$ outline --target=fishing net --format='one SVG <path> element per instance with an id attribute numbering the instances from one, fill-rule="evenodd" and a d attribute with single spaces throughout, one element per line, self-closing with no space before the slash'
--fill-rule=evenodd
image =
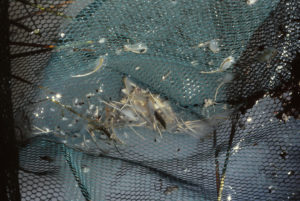
<path id="1" fill-rule="evenodd" d="M 3 153 L 11 151 L 12 157 L 2 156 L 9 160 L 1 175 L 7 175 L 5 194 L 12 200 L 112 200 L 300 200 L 300 138 L 299 134 L 300 32 L 300 3 L 295 0 L 246 0 L 233 1 L 227 0 L 167 0 L 163 1 L 143 0 L 128 1 L 114 0 L 64 1 L 16 0 L 2 2 L 1 13 L 3 20 L 1 30 L 7 39 L 1 47 L 1 61 L 7 68 L 1 76 L 3 98 L 8 95 L 11 99 L 1 101 L 2 120 L 8 122 L 2 133 Z"/>

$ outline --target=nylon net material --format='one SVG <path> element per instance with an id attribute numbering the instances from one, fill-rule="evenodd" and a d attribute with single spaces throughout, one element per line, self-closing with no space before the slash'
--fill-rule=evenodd
<path id="1" fill-rule="evenodd" d="M 22 200 L 266 200 L 300 200 L 300 164 L 299 108 L 296 104 L 299 100 L 299 43 L 300 4 L 296 1 L 241 0 L 237 1 L 221 0 L 176 0 L 154 1 L 146 0 L 124 1 L 119 0 L 73 1 L 36 1 L 18 0 L 9 2 L 11 82 L 12 98 L 16 137 L 19 143 L 19 183 Z M 133 125 L 132 121 L 141 116 L 136 110 L 129 110 L 134 104 L 132 93 L 143 94 L 139 100 L 145 100 L 150 111 L 150 104 L 168 103 L 167 109 L 160 109 L 139 125 Z M 124 104 L 124 89 L 130 90 L 131 83 L 134 89 Z M 105 130 L 90 124 L 104 121 Z M 169 130 L 169 122 L 176 124 Z M 117 122 L 108 124 L 112 119 Z"/>

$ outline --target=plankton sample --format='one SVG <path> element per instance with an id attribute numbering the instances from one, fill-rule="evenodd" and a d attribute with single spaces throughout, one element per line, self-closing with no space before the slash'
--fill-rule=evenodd
<path id="1" fill-rule="evenodd" d="M 143 54 L 147 52 L 148 48 L 146 45 L 146 44 L 139 42 L 141 43 L 132 44 L 128 44 L 124 45 L 124 51 L 131 52 L 138 54 Z"/>
<path id="2" fill-rule="evenodd" d="M 77 78 L 80 77 L 84 77 L 92 74 L 99 70 L 102 66 L 104 62 L 104 58 L 102 57 L 100 57 L 100 58 L 97 65 L 94 70 L 88 73 L 84 74 L 74 75 L 70 77 L 74 77 Z"/>
<path id="3" fill-rule="evenodd" d="M 256 3 L 258 0 L 248 0 L 246 1 L 248 5 L 252 5 Z"/>
<path id="4" fill-rule="evenodd" d="M 230 56 L 226 58 L 225 58 L 221 64 L 220 67 L 221 70 L 224 71 L 230 68 L 231 66 L 235 61 L 234 57 Z"/>
<path id="5" fill-rule="evenodd" d="M 215 73 L 222 72 L 230 68 L 235 61 L 234 57 L 230 56 L 226 58 L 222 61 L 222 62 L 219 68 L 215 70 L 211 71 L 200 71 L 201 74 L 210 74 Z"/>
<path id="6" fill-rule="evenodd" d="M 199 45 L 196 47 L 200 48 L 209 46 L 207 47 L 214 53 L 218 53 L 220 50 L 219 39 L 212 39 L 212 40 L 198 44 Z"/>
<path id="7" fill-rule="evenodd" d="M 176 191 L 180 188 L 176 185 L 174 186 L 170 186 L 165 189 L 164 194 L 168 195 L 175 191 Z"/>

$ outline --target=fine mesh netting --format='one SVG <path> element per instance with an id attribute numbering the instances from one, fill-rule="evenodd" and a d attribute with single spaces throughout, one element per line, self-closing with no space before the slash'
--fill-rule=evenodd
<path id="1" fill-rule="evenodd" d="M 198 200 L 300 200 L 300 154 L 299 91 L 300 75 L 299 71 L 300 55 L 300 3 L 296 0 L 285 1 L 251 0 L 232 1 L 228 0 L 166 0 L 162 1 L 144 0 L 125 1 L 117 0 L 63 1 L 16 0 L 7 2 L 3 8 L 7 8 L 7 31 L 9 51 L 1 51 L 8 70 L 2 75 L 7 91 L 11 90 L 11 98 L 1 110 L 6 112 L 3 118 L 14 122 L 15 138 L 7 131 L 8 140 L 2 142 L 8 147 L 17 144 L 19 167 L 13 166 L 14 171 L 7 185 L 9 198 L 17 200 L 19 191 L 22 200 Z"/>

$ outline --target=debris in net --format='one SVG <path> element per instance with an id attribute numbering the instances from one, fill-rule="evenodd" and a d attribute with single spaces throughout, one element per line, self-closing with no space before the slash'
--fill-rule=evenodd
<path id="1" fill-rule="evenodd" d="M 282 159 L 286 160 L 288 153 L 287 154 L 286 150 L 282 149 L 281 145 L 280 148 L 281 151 L 279 155 L 280 155 Z"/>
<path id="2" fill-rule="evenodd" d="M 199 64 L 197 60 L 193 60 L 192 62 L 191 60 L 191 64 L 194 66 L 197 66 Z"/>
<path id="3" fill-rule="evenodd" d="M 196 47 L 200 48 L 209 46 L 207 47 L 214 53 L 218 53 L 220 50 L 218 39 L 212 39 L 212 40 L 198 44 L 199 45 Z"/>
<path id="4" fill-rule="evenodd" d="M 292 170 L 288 172 L 288 175 L 291 176 L 295 174 L 295 171 Z"/>
<path id="5" fill-rule="evenodd" d="M 167 71 L 169 72 L 167 73 L 166 74 L 162 76 L 162 81 L 164 81 L 171 73 L 171 71 Z"/>
<path id="6" fill-rule="evenodd" d="M 27 18 L 31 18 L 32 16 L 39 15 L 43 14 L 43 13 L 48 11 L 52 9 L 54 11 L 60 8 L 64 8 L 68 6 L 68 4 L 71 4 L 75 1 L 66 1 L 59 4 L 55 5 L 51 5 L 48 7 L 43 8 L 45 9 L 40 9 L 40 10 L 29 14 L 16 19 L 15 20 L 15 21 L 19 21 L 23 20 Z M 58 13 L 60 17 L 60 15 L 62 14 Z M 29 2 L 28 3 L 24 2 L 24 3 L 28 4 Z"/>
<path id="7" fill-rule="evenodd" d="M 70 77 L 76 77 L 76 78 L 80 77 L 84 77 L 92 74 L 99 70 L 103 64 L 104 60 L 104 59 L 102 56 L 99 60 L 99 63 L 94 70 L 88 73 L 84 74 L 76 75 Z"/>
<path id="8" fill-rule="evenodd" d="M 235 61 L 234 57 L 230 56 L 226 58 L 225 58 L 221 64 L 220 67 L 221 70 L 224 71 L 228 69 L 230 66 L 231 68 L 231 66 Z"/>
<path id="9" fill-rule="evenodd" d="M 47 134 L 53 131 L 47 128 L 43 129 L 38 127 L 34 125 L 33 124 L 33 128 L 41 132 L 33 133 L 34 135 L 43 134 Z"/>
<path id="10" fill-rule="evenodd" d="M 267 192 L 272 193 L 274 192 L 274 187 L 273 186 L 269 186 L 268 189 L 269 191 Z"/>
<path id="11" fill-rule="evenodd" d="M 199 43 L 197 47 L 199 48 L 206 47 L 209 43 L 209 41 L 205 42 Z"/>
<path id="12" fill-rule="evenodd" d="M 29 34 L 37 34 L 35 35 L 40 34 L 40 29 L 36 29 L 34 30 Z"/>
<path id="13" fill-rule="evenodd" d="M 101 44 L 105 43 L 106 42 L 106 38 L 100 38 L 98 42 Z"/>
<path id="14" fill-rule="evenodd" d="M 225 84 L 231 82 L 233 79 L 233 75 L 229 73 L 227 73 L 223 78 L 222 82 L 220 83 L 216 90 L 214 98 L 214 102 L 216 102 L 219 89 Z"/>
<path id="15" fill-rule="evenodd" d="M 252 122 L 252 118 L 250 117 L 248 117 L 246 121 L 249 123 Z"/>
<path id="16" fill-rule="evenodd" d="M 204 114 L 205 109 L 211 106 L 213 106 L 217 104 L 220 104 L 218 103 L 217 102 L 217 96 L 219 92 L 219 89 L 225 84 L 232 81 L 233 79 L 233 75 L 229 73 L 227 73 L 223 78 L 221 83 L 220 83 L 216 89 L 214 97 L 214 99 L 204 99 L 204 104 L 202 113 Z M 226 103 L 223 107 L 224 110 L 228 110 L 227 109 Z M 206 110 L 208 114 L 209 117 L 209 112 L 210 111 Z"/>
<path id="17" fill-rule="evenodd" d="M 120 55 L 122 53 L 122 49 L 118 49 L 114 52 L 118 55 Z"/>
<path id="18" fill-rule="evenodd" d="M 276 56 L 277 52 L 278 51 L 274 48 L 272 47 L 268 48 L 267 48 L 262 51 L 257 57 L 257 60 L 261 62 L 270 62 L 272 59 L 273 58 Z"/>
<path id="19" fill-rule="evenodd" d="M 164 190 L 164 194 L 168 195 L 175 191 L 176 191 L 180 188 L 176 185 L 175 186 L 171 186 L 167 187 L 165 191 Z"/>
<path id="20" fill-rule="evenodd" d="M 211 125 L 209 121 L 200 120 L 188 121 L 184 121 L 178 118 L 176 114 L 170 106 L 168 101 L 161 98 L 157 94 L 153 94 L 149 91 L 141 88 L 134 83 L 128 78 L 124 76 L 123 81 L 125 87 L 121 90 L 123 97 L 120 102 L 114 101 L 106 102 L 108 101 L 99 100 L 106 105 L 105 110 L 104 125 L 108 128 L 112 128 L 129 127 L 137 135 L 143 139 L 142 135 L 136 132 L 132 127 L 145 127 L 154 130 L 162 137 L 162 132 L 165 131 L 172 133 L 180 132 L 198 136 L 205 136 L 210 130 Z"/>
<path id="21" fill-rule="evenodd" d="M 51 45 L 51 48 L 55 48 L 56 51 L 59 51 L 67 49 L 73 49 L 74 52 L 79 51 L 84 51 L 91 52 L 95 51 L 94 49 L 84 48 L 78 48 L 80 47 L 88 45 L 91 45 L 95 43 L 94 41 L 88 40 L 90 41 L 85 41 L 69 42 L 62 44 L 64 45 L 59 45 L 57 46 Z"/>
<path id="22" fill-rule="evenodd" d="M 214 100 L 210 99 L 204 99 L 204 106 L 202 107 L 206 108 L 216 104 L 216 102 Z"/>
<path id="23" fill-rule="evenodd" d="M 284 112 L 282 115 L 282 119 L 285 123 L 286 122 L 290 119 L 290 116 L 287 116 Z"/>
<path id="24" fill-rule="evenodd" d="M 247 4 L 250 5 L 256 4 L 255 3 L 259 0 L 247 0 Z"/>
<path id="25" fill-rule="evenodd" d="M 46 156 L 40 156 L 40 159 L 43 160 L 44 160 L 50 163 L 54 161 L 55 160 L 50 157 L 50 156 L 44 155 Z"/>
<path id="26" fill-rule="evenodd" d="M 83 164 L 82 169 L 83 173 L 88 173 L 90 170 L 91 169 L 86 166 L 84 165 Z"/>
<path id="27" fill-rule="evenodd" d="M 124 88 L 120 91 L 123 93 L 123 97 L 119 102 L 111 100 L 105 101 L 100 99 L 100 102 L 105 103 L 103 114 L 99 117 L 97 108 L 96 115 L 87 116 L 78 112 L 68 105 L 63 104 L 54 98 L 47 96 L 47 100 L 52 102 L 67 110 L 86 122 L 86 129 L 97 149 L 103 153 L 108 153 L 99 144 L 99 140 L 103 141 L 110 145 L 112 142 L 116 147 L 116 144 L 125 144 L 116 134 L 115 129 L 129 127 L 137 135 L 143 139 L 145 139 L 142 135 L 135 130 L 134 127 L 140 127 L 152 129 L 162 137 L 162 132 L 166 131 L 170 133 L 177 133 L 179 132 L 202 137 L 207 136 L 212 130 L 212 126 L 216 124 L 217 118 L 189 121 L 185 121 L 177 117 L 176 113 L 173 110 L 168 101 L 163 99 L 157 94 L 153 94 L 149 91 L 141 88 L 126 77 L 123 78 Z M 41 86 L 36 86 L 52 94 L 57 94 Z M 77 97 L 75 100 L 75 106 L 80 103 Z M 45 132 L 44 130 L 40 130 L 41 132 Z M 63 113 L 62 116 L 64 118 Z"/>
<path id="28" fill-rule="evenodd" d="M 132 52 L 138 54 L 143 54 L 147 52 L 148 48 L 146 45 L 147 44 L 141 43 L 138 43 L 134 44 L 128 44 L 124 45 L 124 51 Z"/>
<path id="29" fill-rule="evenodd" d="M 222 72 L 230 68 L 231 66 L 235 61 L 234 57 L 230 56 L 226 58 L 225 58 L 218 69 L 211 71 L 202 71 L 199 73 L 206 74 L 210 74 L 215 73 Z"/>
<path id="30" fill-rule="evenodd" d="M 93 93 L 89 93 L 87 94 L 86 95 L 87 98 L 90 98 L 96 95 Z"/>
<path id="31" fill-rule="evenodd" d="M 44 7 L 43 5 L 30 2 L 31 1 L 23 0 L 17 0 L 20 2 L 26 5 L 30 5 L 29 6 L 39 9 L 42 12 L 47 12 L 57 16 L 63 17 L 69 19 L 73 18 L 71 16 L 67 16 L 63 13 L 55 10 L 53 5 L 49 7 Z M 71 3 L 74 1 L 66 1 L 66 2 Z M 67 3 L 63 3 L 65 4 Z M 61 5 L 60 3 L 59 5 Z"/>
<path id="32" fill-rule="evenodd" d="M 92 52 L 96 51 L 97 50 L 87 48 L 83 48 L 81 49 L 77 48 L 73 48 L 74 53 L 75 52 L 79 51 Z"/>
<path id="33" fill-rule="evenodd" d="M 221 50 L 220 49 L 219 45 L 218 40 L 214 40 L 216 39 L 212 40 L 209 42 L 209 48 L 213 53 L 217 53 Z"/>
<path id="34" fill-rule="evenodd" d="M 28 47 L 26 46 L 31 47 L 36 47 L 50 49 L 52 49 L 56 46 L 54 45 L 48 45 L 44 44 L 32 43 L 20 42 L 16 42 L 10 41 L 9 44 L 12 45 L 19 46 L 23 46 Z"/>

